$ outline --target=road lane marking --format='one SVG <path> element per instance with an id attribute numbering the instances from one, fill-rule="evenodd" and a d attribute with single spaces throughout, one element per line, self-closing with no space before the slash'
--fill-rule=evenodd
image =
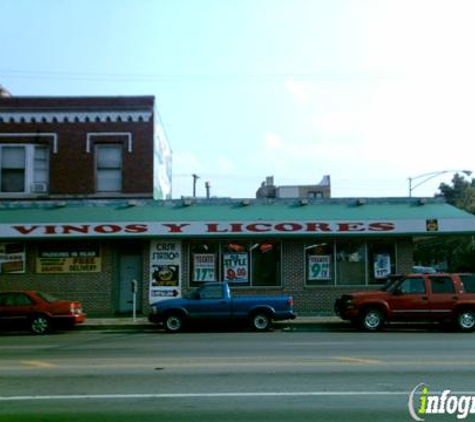
<path id="1" fill-rule="evenodd" d="M 339 396 L 395 396 L 404 395 L 406 396 L 410 393 L 406 391 L 394 391 L 390 392 L 378 391 L 319 391 L 315 392 L 253 392 L 219 393 L 172 393 L 150 394 L 119 394 L 75 395 L 53 395 L 31 396 L 0 396 L 0 402 L 17 401 L 49 401 L 72 400 L 97 400 L 140 399 L 175 399 L 198 398 L 231 398 L 264 397 L 316 397 Z"/>
<path id="2" fill-rule="evenodd" d="M 340 356 L 342 357 L 334 357 L 333 359 L 340 362 L 348 363 L 363 364 L 368 365 L 366 364 L 372 365 L 376 365 L 383 364 L 383 361 L 374 359 L 360 358 L 349 357 L 345 356 Z"/>
<path id="3" fill-rule="evenodd" d="M 24 365 L 36 367 L 41 368 L 56 368 L 59 366 L 49 362 L 36 360 L 30 360 L 26 361 L 22 361 L 20 362 Z"/>

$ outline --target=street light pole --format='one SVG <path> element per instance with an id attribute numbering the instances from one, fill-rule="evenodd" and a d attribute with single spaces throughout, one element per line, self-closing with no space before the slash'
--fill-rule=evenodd
<path id="1" fill-rule="evenodd" d="M 198 175 L 194 174 L 192 174 L 193 180 L 193 198 L 197 197 L 196 196 L 196 183 L 197 181 L 200 177 Z"/>
<path id="2" fill-rule="evenodd" d="M 409 183 L 409 197 L 412 197 L 412 191 L 416 188 L 428 181 L 438 176 L 443 174 L 457 172 L 461 172 L 469 176 L 472 174 L 472 171 L 466 170 L 444 170 L 442 171 L 437 171 L 428 173 L 413 177 L 408 177 Z M 421 179 L 422 178 L 424 179 L 415 185 L 413 185 L 413 181 L 417 179 Z"/>

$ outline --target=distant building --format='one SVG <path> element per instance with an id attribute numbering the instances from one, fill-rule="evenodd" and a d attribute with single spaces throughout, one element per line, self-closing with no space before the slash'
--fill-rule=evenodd
<path id="1" fill-rule="evenodd" d="M 262 182 L 261 186 L 256 193 L 256 198 L 276 198 L 289 199 L 293 198 L 304 199 L 308 199 L 331 198 L 331 188 L 330 175 L 325 175 L 319 184 L 313 185 L 297 185 L 275 186 L 274 183 L 274 177 L 272 176 L 267 177 L 265 182 Z"/>

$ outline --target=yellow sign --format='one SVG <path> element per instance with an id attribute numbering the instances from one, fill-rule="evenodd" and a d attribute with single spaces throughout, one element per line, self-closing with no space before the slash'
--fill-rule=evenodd
<path id="1" fill-rule="evenodd" d="M 36 261 L 36 273 L 82 273 L 101 272 L 101 265 L 102 263 L 99 245 L 94 244 L 70 244 L 66 245 L 42 245 L 39 249 Z"/>
<path id="2" fill-rule="evenodd" d="M 36 263 L 37 273 L 72 273 L 101 272 L 101 257 L 96 257 L 80 258 L 74 257 L 76 258 L 38 258 Z"/>

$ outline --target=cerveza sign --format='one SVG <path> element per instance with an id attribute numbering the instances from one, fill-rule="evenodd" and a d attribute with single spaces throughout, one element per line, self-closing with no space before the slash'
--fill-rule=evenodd
<path id="1" fill-rule="evenodd" d="M 372 235 L 395 234 L 421 234 L 431 232 L 461 233 L 475 231 L 475 225 L 473 219 L 415 220 L 375 221 L 371 220 L 351 221 L 285 221 L 197 222 L 96 222 L 49 224 L 0 224 L 0 238 L 31 238 L 92 237 L 116 237 L 133 236 L 137 237 L 158 236 L 176 237 L 193 236 L 235 236 L 248 235 L 257 236 L 280 235 L 284 236 L 301 235 Z"/>

